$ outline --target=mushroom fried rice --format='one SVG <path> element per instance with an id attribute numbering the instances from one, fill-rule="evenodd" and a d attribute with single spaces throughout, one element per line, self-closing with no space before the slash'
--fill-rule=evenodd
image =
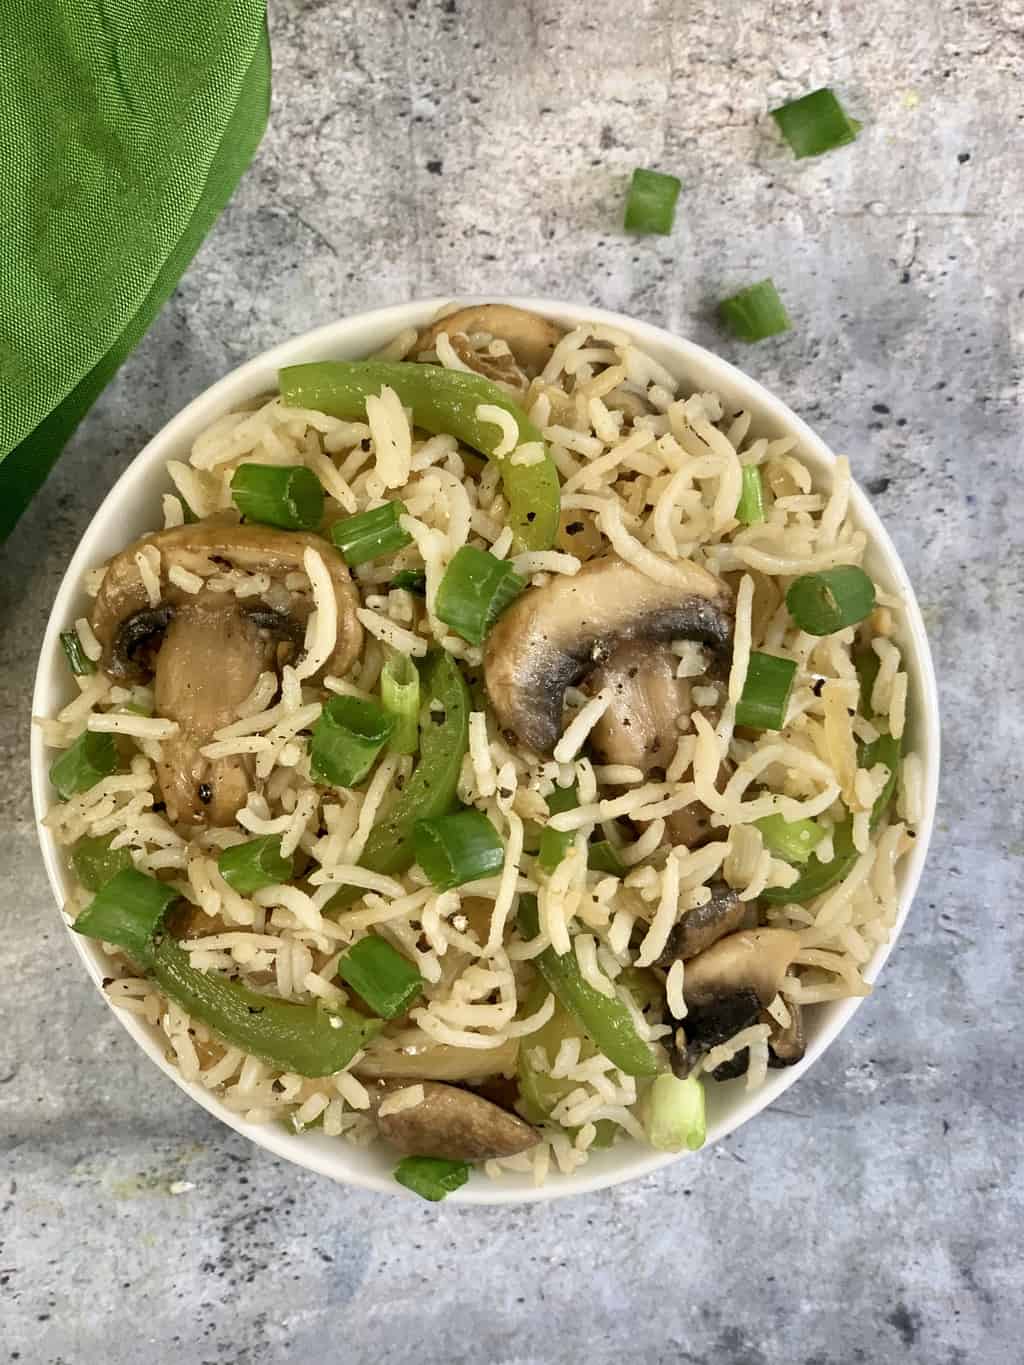
<path id="1" fill-rule="evenodd" d="M 441 1198 L 481 1162 L 488 1174 L 573 1172 L 594 1148 L 632 1139 L 676 1152 L 704 1141 L 704 1085 L 728 1081 L 751 1088 L 803 1056 L 805 1013 L 820 1003 L 869 992 L 860 972 L 896 922 L 895 862 L 911 847 L 921 804 L 921 762 L 904 748 L 908 682 L 898 643 L 901 602 L 875 587 L 860 566 L 867 539 L 848 516 L 850 469 L 842 458 L 823 487 L 791 438 L 770 439 L 712 393 L 693 393 L 618 330 L 600 323 L 571 329 L 503 304 L 457 309 L 364 362 L 328 362 L 281 371 L 279 395 L 218 419 L 195 441 L 188 463 L 170 462 L 163 529 L 145 535 L 88 576 L 92 607 L 62 638 L 79 694 L 43 727 L 58 797 L 45 821 L 75 873 L 65 913 L 108 953 L 107 995 L 160 1031 L 183 1077 L 215 1093 L 232 1113 L 404 1153 L 395 1175 L 426 1198 Z"/>

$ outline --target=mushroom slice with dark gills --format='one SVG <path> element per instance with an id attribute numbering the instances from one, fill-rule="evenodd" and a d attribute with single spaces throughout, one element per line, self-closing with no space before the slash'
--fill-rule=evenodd
<path id="1" fill-rule="evenodd" d="M 286 587 L 287 574 L 303 571 L 305 550 L 315 548 L 330 575 L 337 609 L 335 643 L 319 672 L 346 673 L 360 652 L 363 631 L 356 616 L 359 600 L 343 559 L 334 547 L 314 535 L 251 525 L 226 525 L 210 521 L 159 532 L 127 547 L 110 562 L 92 611 L 91 624 L 103 649 L 101 665 L 112 678 L 127 681 L 154 681 L 156 713 L 179 724 L 178 734 L 163 742 L 158 778 L 169 821 L 188 824 L 229 824 L 246 801 L 253 782 L 251 760 L 244 755 L 210 759 L 200 753 L 216 731 L 236 719 L 238 705 L 251 693 L 262 671 L 275 671 L 300 653 L 313 600 Z M 206 580 L 225 568 L 266 575 L 271 585 L 264 597 L 244 598 L 205 586 L 193 593 L 173 583 L 168 576 L 175 564 Z M 136 559 L 149 546 L 160 552 L 160 602 L 152 606 Z"/>
<path id="2" fill-rule="evenodd" d="M 420 1082 L 424 1097 L 414 1106 L 383 1114 L 378 1111 L 387 1097 L 409 1086 L 409 1082 L 385 1082 L 369 1087 L 370 1102 L 381 1137 L 404 1153 L 459 1160 L 474 1161 L 513 1156 L 534 1146 L 540 1139 L 540 1134 L 528 1123 L 489 1100 L 457 1086 L 428 1080 Z"/>
<path id="3" fill-rule="evenodd" d="M 673 1063 L 681 1075 L 689 1074 L 701 1056 L 758 1021 L 759 1016 L 779 993 L 784 978 L 800 947 L 800 935 L 787 929 L 759 928 L 728 934 L 687 962 L 683 986 L 687 1012 L 683 1027 L 685 1042 L 679 1049 Z"/>
<path id="4" fill-rule="evenodd" d="M 550 755 L 561 733 L 565 690 L 611 660 L 626 645 L 639 652 L 632 657 L 652 660 L 653 675 L 652 694 L 644 703 L 647 719 L 666 721 L 663 693 L 668 689 L 664 660 L 657 647 L 675 639 L 697 639 L 724 653 L 731 647 L 733 624 L 732 594 L 725 584 L 692 561 L 665 561 L 666 582 L 656 581 L 616 556 L 606 556 L 587 562 L 575 576 L 554 575 L 546 585 L 527 589 L 503 615 L 488 637 L 484 661 L 486 688 L 500 725 L 537 753 Z M 673 715 L 669 728 L 672 750 L 678 734 Z"/>
<path id="5" fill-rule="evenodd" d="M 434 349 L 440 333 L 446 333 L 458 357 L 465 365 L 489 379 L 525 391 L 530 380 L 541 373 L 564 334 L 561 327 L 538 314 L 506 304 L 490 303 L 462 308 L 440 319 L 421 332 L 414 346 L 414 355 Z M 509 353 L 497 356 L 473 349 L 468 342 L 468 337 L 483 333 L 507 344 Z"/>
<path id="6" fill-rule="evenodd" d="M 703 905 L 686 911 L 671 931 L 665 948 L 654 964 L 668 970 L 676 959 L 688 961 L 709 948 L 720 939 L 743 928 L 749 914 L 754 913 L 750 904 L 741 901 L 737 892 L 721 880 L 710 884 L 711 898 Z"/>

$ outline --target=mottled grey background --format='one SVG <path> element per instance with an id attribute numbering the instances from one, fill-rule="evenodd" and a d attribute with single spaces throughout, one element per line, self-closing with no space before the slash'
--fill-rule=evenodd
<path id="1" fill-rule="evenodd" d="M 804 0 L 631 3 L 607 0 L 426 0 L 371 4 L 285 0 L 271 7 L 276 87 L 271 126 L 251 172 L 153 330 L 97 406 L 3 553 L 2 832 L 0 1120 L 5 1150 L 0 1260 L 0 1358 L 38 1363 L 461 1362 L 708 1362 L 714 1365 L 845 1365 L 849 1362 L 1010 1365 L 1022 1359 L 1021 855 L 1021 359 L 1024 324 L 1021 226 L 1022 0 L 804 4 Z M 58 921 L 37 853 L 27 782 L 27 708 L 34 661 L 52 596 L 76 539 L 132 453 L 184 403 L 239 362 L 277 341 L 354 310 L 420 295 L 464 292 L 544 292 L 630 311 L 720 350 L 790 402 L 856 464 L 910 569 L 931 630 L 945 709 L 945 777 L 939 830 L 910 922 L 878 990 L 830 1054 L 775 1107 L 719 1147 L 629 1187 L 549 1207 L 461 1212 L 348 1191 L 281 1164 L 222 1128 L 151 1069 L 88 984 Z M 766 108 L 829 82 L 866 126 L 855 146 L 811 162 L 794 162 L 764 118 Z M 747 350 L 720 337 L 710 305 L 726 291 L 771 274 L 796 322 L 792 334 Z M 620 228 L 624 184 L 636 164 L 675 171 L 686 185 L 670 239 L 629 239 Z"/>

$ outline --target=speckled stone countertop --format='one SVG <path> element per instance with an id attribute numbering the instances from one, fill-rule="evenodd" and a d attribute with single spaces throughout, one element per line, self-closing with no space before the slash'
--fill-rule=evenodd
<path id="1" fill-rule="evenodd" d="M 778 1365 L 1009 1365 L 1022 1359 L 1022 927 L 1020 414 L 1024 276 L 1021 265 L 1024 11 L 1020 0 L 892 4 L 538 0 L 415 0 L 374 4 L 281 0 L 271 8 L 276 85 L 271 126 L 251 172 L 155 326 L 92 413 L 3 553 L 2 920 L 0 1358 L 40 1365 L 259 1365 L 264 1362 L 550 1362 Z M 909 925 L 874 996 L 823 1060 L 776 1106 L 717 1147 L 636 1184 L 570 1202 L 508 1210 L 440 1209 L 334 1187 L 243 1143 L 156 1074 L 88 984 L 58 921 L 36 847 L 27 780 L 27 714 L 32 671 L 51 600 L 76 539 L 135 450 L 189 399 L 248 356 L 309 327 L 375 304 L 458 291 L 546 293 L 628 311 L 721 350 L 785 399 L 853 460 L 907 563 L 931 630 L 945 709 L 945 765 L 940 825 Z M 769 106 L 829 83 L 866 126 L 854 148 L 796 163 L 763 117 Z M 793 333 L 747 350 L 720 337 L 711 306 L 724 292 L 771 274 L 795 318 Z M 669 239 L 627 238 L 619 228 L 624 187 L 634 165 L 671 169 L 685 182 L 676 231 Z"/>

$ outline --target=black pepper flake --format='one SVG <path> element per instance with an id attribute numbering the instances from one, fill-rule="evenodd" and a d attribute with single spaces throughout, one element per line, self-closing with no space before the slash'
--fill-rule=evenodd
<path id="1" fill-rule="evenodd" d="M 957 159 L 959 164 L 964 164 L 970 161 L 970 153 L 966 152 L 962 152 L 958 154 Z"/>
<path id="2" fill-rule="evenodd" d="M 199 800 L 202 804 L 207 805 L 213 800 L 213 792 L 211 786 L 206 783 L 200 783 L 197 794 Z"/>
<path id="3" fill-rule="evenodd" d="M 532 523 L 535 519 L 536 513 L 531 511 L 527 513 L 525 518 L 528 523 Z"/>
<path id="4" fill-rule="evenodd" d="M 106 977 L 102 981 L 102 987 L 105 989 L 115 982 L 116 978 Z"/>
<path id="5" fill-rule="evenodd" d="M 249 1005 L 247 1008 L 248 1012 L 252 1015 L 261 1015 L 264 1011 L 264 1007 L 257 1007 Z"/>
<path id="6" fill-rule="evenodd" d="M 565 530 L 567 534 L 572 535 L 580 534 L 579 533 L 585 530 L 585 524 L 579 520 L 566 524 Z"/>
<path id="7" fill-rule="evenodd" d="M 511 789 L 505 788 L 498 789 L 498 795 L 503 799 L 507 800 L 511 799 L 514 793 Z"/>
<path id="8" fill-rule="evenodd" d="M 166 809 L 166 802 L 162 801 L 159 801 L 154 803 L 151 809 L 153 813 L 163 813 Z"/>
<path id="9" fill-rule="evenodd" d="M 371 448 L 371 440 L 368 438 L 363 438 L 360 442 L 360 447 L 363 452 L 369 452 Z"/>
<path id="10" fill-rule="evenodd" d="M 814 681 L 811 689 L 815 697 L 820 698 L 825 682 L 825 678 L 819 678 Z"/>

